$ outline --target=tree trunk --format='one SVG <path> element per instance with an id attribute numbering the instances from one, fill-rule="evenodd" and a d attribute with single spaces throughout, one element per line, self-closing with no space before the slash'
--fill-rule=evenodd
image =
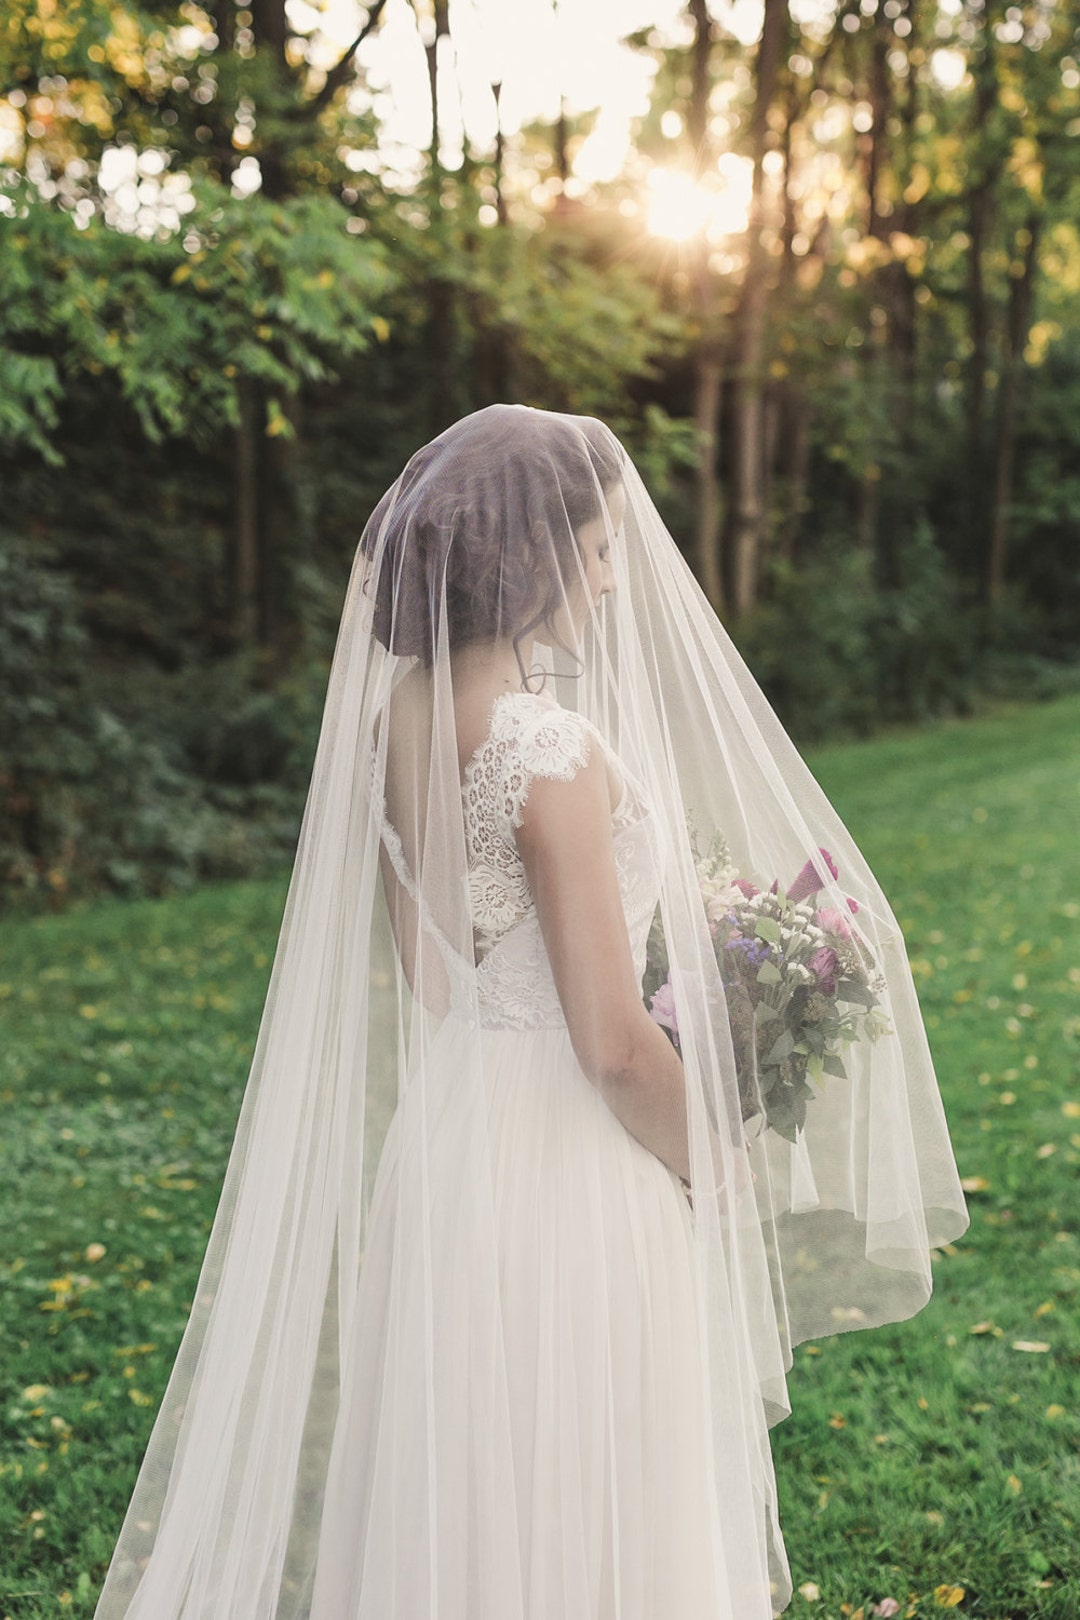
<path id="1" fill-rule="evenodd" d="M 271 95 L 262 119 L 264 126 L 268 121 L 273 131 L 285 113 L 290 81 L 286 45 L 289 29 L 284 0 L 251 0 L 252 30 L 257 50 L 269 57 L 273 67 Z M 263 138 L 258 154 L 262 180 L 262 192 L 267 198 L 279 200 L 288 195 L 291 188 L 287 149 L 280 135 L 275 138 Z"/>
<path id="2" fill-rule="evenodd" d="M 242 647 L 254 643 L 257 632 L 259 559 L 258 438 L 259 428 L 255 415 L 255 385 L 249 377 L 240 377 L 237 387 L 240 421 L 234 433 L 233 467 L 234 471 L 234 514 L 230 588 L 229 592 L 231 629 L 234 640 Z"/>
<path id="3" fill-rule="evenodd" d="M 992 605 L 1000 600 L 1005 583 L 1008 530 L 1014 473 L 1017 401 L 1027 335 L 1029 328 L 1042 218 L 1033 210 L 1020 237 L 1024 238 L 1019 275 L 1013 273 L 1010 285 L 1002 374 L 999 390 L 996 439 L 995 474 L 986 578 L 986 595 Z"/>
<path id="4" fill-rule="evenodd" d="M 715 611 L 720 612 L 724 601 L 720 555 L 717 542 L 720 531 L 720 496 L 718 474 L 719 428 L 722 382 L 722 370 L 719 358 L 704 344 L 699 350 L 695 363 L 695 424 L 697 431 L 697 448 L 695 468 L 696 507 L 695 559 L 697 577 Z"/>
<path id="5" fill-rule="evenodd" d="M 296 479 L 297 441 L 283 434 L 267 435 L 268 403 L 266 386 L 255 377 L 241 376 L 237 381 L 240 421 L 233 440 L 234 528 L 229 560 L 229 619 L 234 640 L 241 645 L 257 645 L 265 651 L 264 670 L 270 676 L 286 663 L 298 627 L 288 588 L 288 561 L 296 541 Z M 258 155 L 264 196 L 279 201 L 293 195 L 292 150 L 296 132 L 310 126 L 353 71 L 354 53 L 379 22 L 387 0 L 373 0 L 355 39 L 327 74 L 320 91 L 306 99 L 288 61 L 287 44 L 291 32 L 284 0 L 250 0 L 251 30 L 257 52 L 270 69 L 257 82 L 264 87 L 265 103 L 258 106 Z M 220 55 L 235 49 L 237 13 L 233 0 L 218 0 L 213 12 Z M 221 151 L 221 178 L 227 182 L 233 161 L 230 131 L 223 106 L 215 101 L 207 115 Z M 299 398 L 284 397 L 280 403 L 282 412 L 295 428 L 301 408 Z"/>
<path id="6" fill-rule="evenodd" d="M 892 95 L 892 80 L 888 62 L 889 49 L 895 42 L 891 21 L 885 14 L 883 7 L 878 6 L 875 13 L 870 47 L 869 92 L 872 122 L 864 144 L 864 183 L 866 195 L 867 236 L 882 235 L 883 220 L 879 212 L 878 192 L 880 175 L 885 167 L 888 140 L 888 126 Z"/>
<path id="7" fill-rule="evenodd" d="M 437 182 L 441 175 L 440 144 L 440 114 L 438 84 L 438 59 L 441 39 L 449 36 L 448 0 L 433 0 L 434 18 L 433 33 L 428 19 L 422 19 L 422 34 L 426 31 L 431 33 L 431 37 L 424 42 L 428 68 L 432 124 L 429 154 L 430 176 L 437 195 Z"/>
<path id="8" fill-rule="evenodd" d="M 719 465 L 720 411 L 723 373 L 716 323 L 715 291 L 709 266 L 709 246 L 703 235 L 697 242 L 693 265 L 693 305 L 700 331 L 693 363 L 696 440 L 695 473 L 694 571 L 715 612 L 723 608 L 722 566 L 720 544 L 722 528 Z M 713 27 L 706 0 L 689 0 L 688 9 L 694 30 L 691 45 L 691 92 L 686 114 L 693 170 L 699 173 L 708 156 L 708 104 Z"/>
<path id="9" fill-rule="evenodd" d="M 997 101 L 998 90 L 993 12 L 999 8 L 989 3 L 981 20 L 979 49 L 972 52 L 971 66 L 976 86 L 967 141 L 974 176 L 967 196 L 968 264 L 968 328 L 971 350 L 967 365 L 966 415 L 969 554 L 972 560 L 982 556 L 989 515 L 986 431 L 986 380 L 989 367 L 990 312 L 984 274 L 986 257 L 992 233 L 996 190 L 1002 171 L 1003 152 L 997 142 L 987 142 L 985 133 Z"/>
<path id="10" fill-rule="evenodd" d="M 300 627 L 293 607 L 290 589 L 291 566 L 299 545 L 299 514 L 296 494 L 302 430 L 302 402 L 296 394 L 280 400 L 280 410 L 292 428 L 292 435 L 262 436 L 262 476 L 259 483 L 262 497 L 259 642 L 262 650 L 264 674 L 270 680 L 287 669 L 300 639 Z"/>
<path id="11" fill-rule="evenodd" d="M 689 11 L 694 30 L 691 48 L 691 91 L 687 114 L 687 127 L 692 149 L 692 162 L 695 172 L 700 172 L 706 156 L 708 128 L 708 102 L 711 80 L 711 49 L 713 41 L 713 27 L 706 0 L 689 0 Z"/>
<path id="12" fill-rule="evenodd" d="M 775 482 L 779 489 L 779 508 L 776 535 L 776 555 L 787 564 L 797 560 L 803 517 L 808 507 L 807 488 L 810 458 L 810 408 L 805 395 L 786 362 L 774 392 L 775 405 L 767 432 L 766 499 L 772 505 L 771 490 Z M 781 253 L 777 276 L 776 298 L 781 309 L 788 310 L 796 296 L 797 266 L 794 244 L 798 230 L 797 201 L 792 184 L 792 133 L 801 116 L 798 92 L 794 84 L 789 85 L 780 148 L 783 160 L 782 183 Z"/>
<path id="13" fill-rule="evenodd" d="M 873 555 L 877 550 L 879 509 L 880 481 L 876 467 L 866 471 L 858 486 L 855 524 L 857 549 Z"/>
<path id="14" fill-rule="evenodd" d="M 763 425 L 763 367 L 768 296 L 768 257 L 762 237 L 764 218 L 764 167 L 769 111 L 775 96 L 779 63 L 787 32 L 787 0 L 765 0 L 762 33 L 757 55 L 755 104 L 751 128 L 751 145 L 754 166 L 746 274 L 734 327 L 736 402 L 734 415 L 735 451 L 733 466 L 734 496 L 727 556 L 729 567 L 729 604 L 736 619 L 753 609 L 757 598 L 761 546 L 766 516 L 763 494 L 764 466 Z"/>
<path id="15" fill-rule="evenodd" d="M 444 429 L 456 418 L 456 391 L 453 373 L 454 335 L 456 320 L 454 288 L 436 271 L 428 277 L 426 292 L 428 311 L 427 329 L 432 383 L 429 400 L 428 425 L 433 436 Z M 431 37 L 425 41 L 431 109 L 431 134 L 428 177 L 428 230 L 436 236 L 449 224 L 443 214 L 443 173 L 440 155 L 440 108 L 438 84 L 438 62 L 441 40 L 450 35 L 448 0 L 433 0 L 434 22 L 427 27 Z"/>
<path id="16" fill-rule="evenodd" d="M 784 495 L 784 513 L 778 536 L 778 553 L 788 562 L 796 562 L 799 558 L 804 516 L 809 507 L 809 483 L 811 436 L 811 413 L 806 397 L 799 389 L 788 388 L 785 401 L 782 468 Z"/>
<path id="17" fill-rule="evenodd" d="M 968 206 L 968 326 L 971 349 L 968 365 L 967 414 L 967 446 L 969 487 L 972 499 L 972 516 L 978 521 L 983 505 L 980 497 L 983 485 L 985 398 L 989 340 L 989 313 L 983 272 L 988 230 L 991 197 L 989 183 L 983 181 L 972 190 Z"/>
<path id="18" fill-rule="evenodd" d="M 500 103 L 502 86 L 500 82 L 491 85 L 496 112 L 496 126 L 495 149 L 493 163 L 496 219 L 499 226 L 505 226 L 508 221 L 508 215 L 505 197 L 505 139 L 501 119 Z"/>

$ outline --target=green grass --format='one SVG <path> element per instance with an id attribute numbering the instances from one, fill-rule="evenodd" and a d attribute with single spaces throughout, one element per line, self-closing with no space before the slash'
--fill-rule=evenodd
<path id="1" fill-rule="evenodd" d="M 962 1177 L 978 1178 L 969 1233 L 935 1259 L 935 1298 L 913 1321 L 800 1346 L 790 1378 L 794 1415 L 773 1432 L 782 1517 L 796 1588 L 791 1620 L 872 1617 L 871 1605 L 892 1596 L 909 1617 L 953 1612 L 996 1620 L 1076 1620 L 1080 1613 L 1080 1383 L 1080 1196 L 1080 698 L 815 752 L 810 761 L 881 879 L 903 925 L 935 1054 Z M 6 925 L 0 957 L 2 1139 L 0 1158 L 0 1618 L 90 1614 L 178 1340 L 214 1209 L 259 1020 L 285 892 L 285 879 L 220 887 L 161 902 L 108 902 Z"/>

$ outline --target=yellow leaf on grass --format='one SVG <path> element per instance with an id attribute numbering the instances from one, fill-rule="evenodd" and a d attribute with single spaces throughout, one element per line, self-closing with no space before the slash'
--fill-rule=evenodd
<path id="1" fill-rule="evenodd" d="M 1052 1346 L 1046 1341 L 1036 1341 L 1021 1340 L 1012 1342 L 1012 1349 L 1029 1353 L 1048 1353 Z"/>
<path id="2" fill-rule="evenodd" d="M 1007 1487 L 1012 1494 L 1017 1495 L 1021 1493 L 1023 1488 L 1021 1480 L 1014 1474 L 1007 1475 Z"/>
<path id="3" fill-rule="evenodd" d="M 990 1185 L 988 1178 L 980 1175 L 961 1179 L 961 1187 L 966 1192 L 979 1192 L 988 1190 Z"/>
<path id="4" fill-rule="evenodd" d="M 934 1597 L 939 1606 L 945 1608 L 955 1608 L 962 1602 L 966 1594 L 963 1587 L 946 1584 L 942 1584 L 935 1588 Z"/>
<path id="5" fill-rule="evenodd" d="M 1055 1420 L 1065 1415 L 1066 1408 L 1058 1403 L 1052 1403 L 1047 1407 L 1045 1415 L 1047 1419 Z"/>
<path id="6" fill-rule="evenodd" d="M 819 1600 L 820 1596 L 820 1592 L 818 1587 L 813 1581 L 807 1581 L 798 1588 L 800 1594 L 808 1601 L 815 1602 Z"/>

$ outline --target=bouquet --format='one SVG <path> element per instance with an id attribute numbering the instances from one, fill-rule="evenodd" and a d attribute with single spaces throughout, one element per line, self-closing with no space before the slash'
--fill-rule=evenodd
<path id="1" fill-rule="evenodd" d="M 815 1096 L 810 1081 L 823 1085 L 825 1076 L 845 1077 L 842 1048 L 864 1037 L 874 1041 L 891 1028 L 879 1005 L 885 981 L 873 956 L 848 919 L 859 909 L 853 898 L 846 897 L 847 914 L 815 903 L 825 881 L 817 867 L 823 862 L 834 880 L 839 872 L 826 849 L 806 863 L 785 892 L 776 880 L 767 891 L 738 875 L 724 837 L 716 832 L 703 854 L 692 831 L 691 845 L 727 1006 L 744 1122 L 763 1115 L 762 1130 L 770 1128 L 793 1143 L 805 1123 L 807 1104 Z M 649 933 L 643 989 L 651 1017 L 666 1030 L 675 1047 L 679 1045 L 678 1020 L 659 911 Z"/>

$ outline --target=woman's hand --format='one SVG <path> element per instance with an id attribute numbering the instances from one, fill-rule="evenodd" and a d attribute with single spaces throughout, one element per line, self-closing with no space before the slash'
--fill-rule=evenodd
<path id="1" fill-rule="evenodd" d="M 734 1163 L 734 1186 L 737 1198 L 758 1179 L 750 1167 L 749 1156 L 752 1144 L 745 1134 L 743 1144 L 747 1157 L 736 1149 Z M 723 1161 L 723 1140 L 710 1128 L 708 1132 L 708 1139 L 712 1164 L 713 1186 L 708 1190 L 715 1197 L 722 1189 L 726 1180 Z M 694 1206 L 694 1190 L 692 1180 L 680 1175 L 680 1180 L 692 1211 Z"/>

